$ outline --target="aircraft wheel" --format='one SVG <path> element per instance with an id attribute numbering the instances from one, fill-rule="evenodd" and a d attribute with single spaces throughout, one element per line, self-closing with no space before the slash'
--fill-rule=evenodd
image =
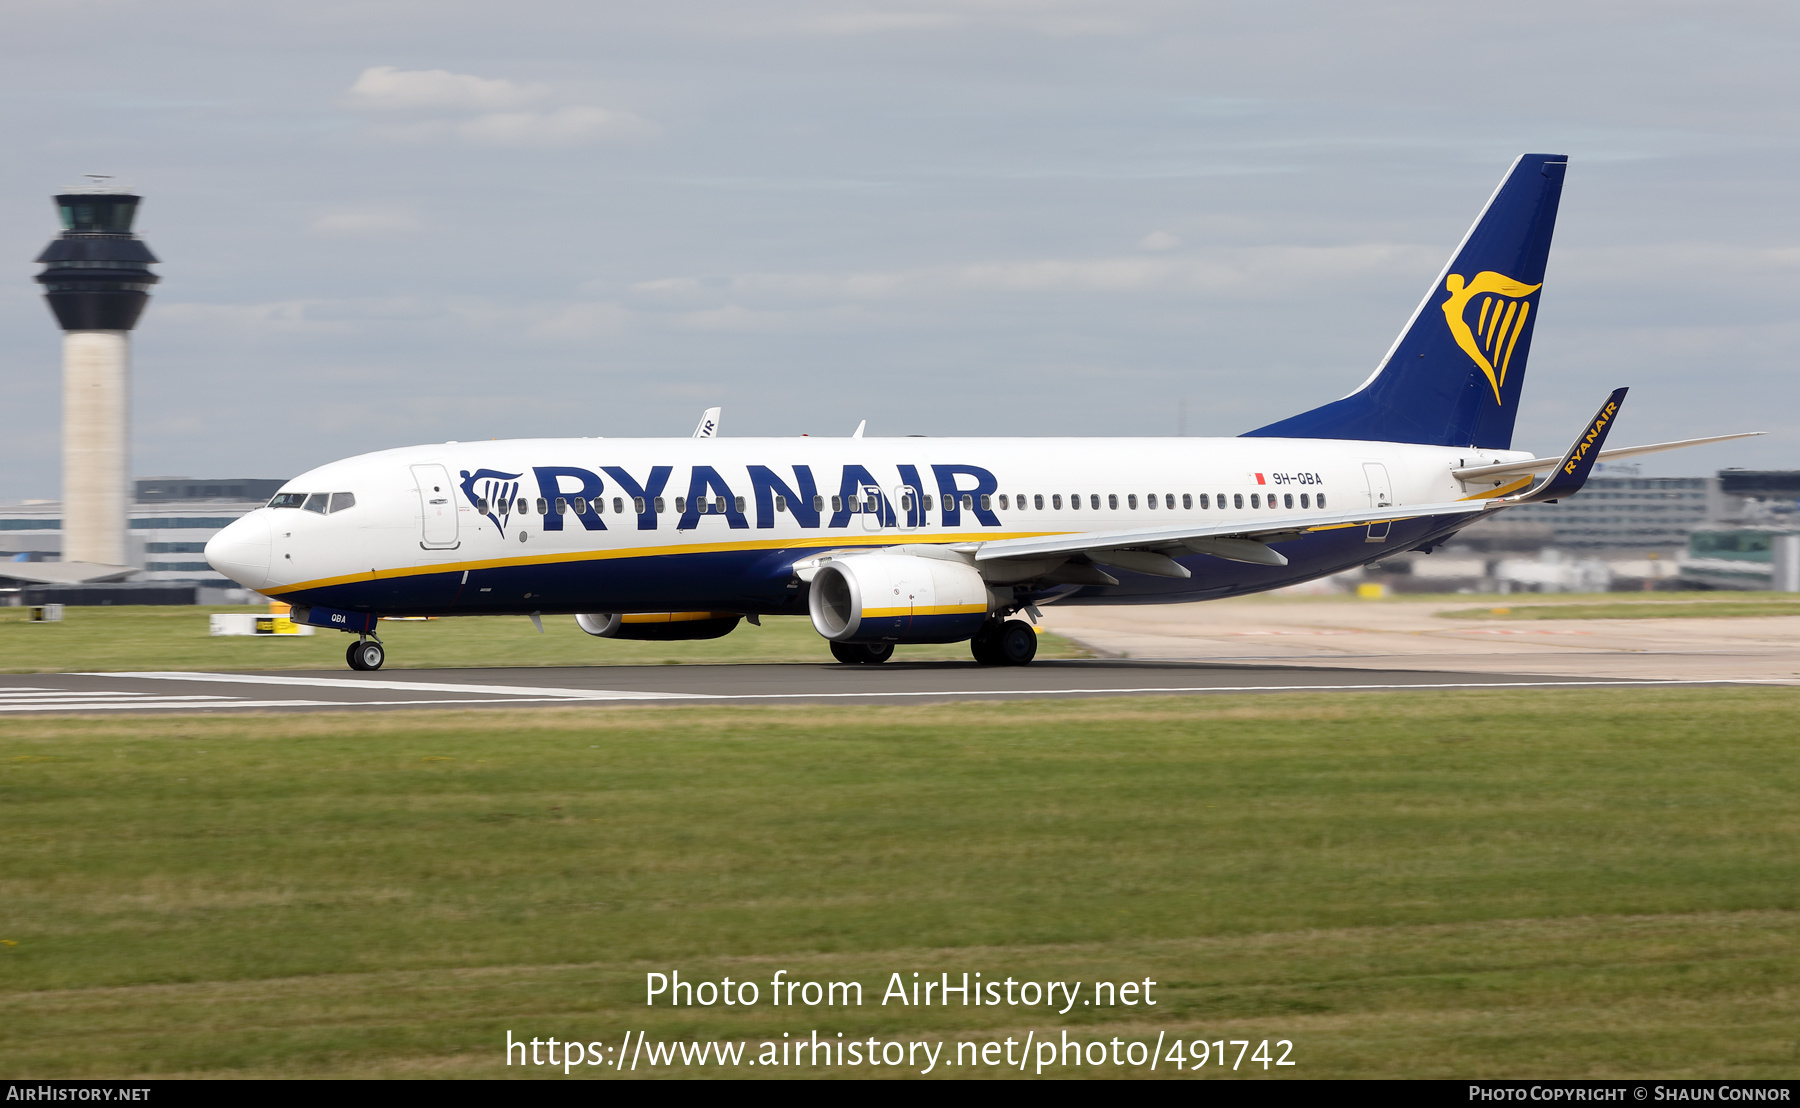
<path id="1" fill-rule="evenodd" d="M 364 640 L 352 644 L 347 651 L 347 660 L 350 668 L 360 671 L 372 671 L 380 669 L 385 659 L 385 651 L 381 644 L 374 640 Z"/>
<path id="2" fill-rule="evenodd" d="M 864 644 L 865 657 L 861 660 L 866 664 L 878 664 L 886 662 L 893 656 L 895 647 L 893 643 L 879 643 L 875 644 Z"/>
<path id="3" fill-rule="evenodd" d="M 976 661 L 983 665 L 999 665 L 1006 663 L 1000 652 L 999 642 L 1000 630 L 995 624 L 990 623 L 985 625 L 970 641 L 971 651 Z"/>
<path id="4" fill-rule="evenodd" d="M 997 637 L 996 646 L 1001 664 L 1020 666 L 1029 664 L 1034 658 L 1037 650 L 1037 633 L 1031 625 L 1021 620 L 1009 620 L 1002 627 Z"/>

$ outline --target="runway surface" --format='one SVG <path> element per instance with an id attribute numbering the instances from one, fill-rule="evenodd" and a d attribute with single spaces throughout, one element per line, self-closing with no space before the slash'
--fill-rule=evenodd
<path id="1" fill-rule="evenodd" d="M 878 666 L 790 664 L 428 670 L 400 670 L 366 674 L 338 671 L 67 673 L 0 676 L 0 714 L 366 710 L 647 703 L 670 704 L 905 703 L 1056 697 L 1368 690 L 1654 686 L 1728 683 L 1723 681 L 1633 680 L 1387 669 L 1322 670 L 1297 666 L 1059 659 L 1021 668 L 976 666 L 968 663 L 890 663 Z"/>

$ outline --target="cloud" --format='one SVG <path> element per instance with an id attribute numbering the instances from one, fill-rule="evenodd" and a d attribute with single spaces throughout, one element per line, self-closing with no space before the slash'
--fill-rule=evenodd
<path id="1" fill-rule="evenodd" d="M 504 79 L 485 78 L 441 70 L 400 70 L 389 65 L 367 68 L 351 86 L 349 94 L 353 105 L 380 110 L 447 109 L 473 111 L 489 111 L 522 107 L 549 95 L 550 89 L 543 84 L 519 85 Z"/>
<path id="2" fill-rule="evenodd" d="M 1180 238 L 1169 232 L 1158 230 L 1147 234 L 1138 244 L 1141 249 L 1155 252 L 1170 251 L 1181 244 Z"/>
<path id="3" fill-rule="evenodd" d="M 400 119 L 371 126 L 368 132 L 387 141 L 406 142 L 458 141 L 475 146 L 525 148 L 569 147 L 604 138 L 644 137 L 657 129 L 633 113 L 589 105 L 529 108 L 552 93 L 547 85 L 520 83 L 440 70 L 405 71 L 382 65 L 365 70 L 350 87 L 350 105 L 398 114 Z"/>

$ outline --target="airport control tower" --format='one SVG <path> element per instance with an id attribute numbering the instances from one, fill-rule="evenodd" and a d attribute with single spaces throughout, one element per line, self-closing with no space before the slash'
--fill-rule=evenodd
<path id="1" fill-rule="evenodd" d="M 111 178 L 94 177 L 95 185 L 55 196 L 64 232 L 35 259 L 47 267 L 37 278 L 65 335 L 63 351 L 63 561 L 118 566 L 128 564 L 127 515 L 131 497 L 129 467 L 130 417 L 129 332 L 136 324 L 158 279 L 147 267 L 158 260 L 131 230 L 141 197 L 109 186 Z"/>

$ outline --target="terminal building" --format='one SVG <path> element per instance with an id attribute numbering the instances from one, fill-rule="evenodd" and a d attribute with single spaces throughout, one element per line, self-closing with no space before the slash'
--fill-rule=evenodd
<path id="1" fill-rule="evenodd" d="M 1643 478 L 1634 466 L 1601 463 L 1580 493 L 1555 503 L 1524 505 L 1471 525 L 1432 553 L 1398 552 L 1355 579 L 1377 581 L 1398 592 L 1582 592 L 1651 589 L 1800 590 L 1800 471 L 1723 470 L 1713 477 Z"/>
<path id="2" fill-rule="evenodd" d="M 135 602 L 132 597 L 166 603 L 184 589 L 198 603 L 237 603 L 255 599 L 211 568 L 202 557 L 206 542 L 223 527 L 267 502 L 284 481 L 278 479 L 157 477 L 136 480 L 134 498 L 127 510 L 126 563 L 114 573 L 101 576 L 62 573 L 66 547 L 62 504 L 54 500 L 0 505 L 0 604 L 42 603 L 46 600 L 80 603 L 98 596 L 114 596 L 120 602 Z"/>

